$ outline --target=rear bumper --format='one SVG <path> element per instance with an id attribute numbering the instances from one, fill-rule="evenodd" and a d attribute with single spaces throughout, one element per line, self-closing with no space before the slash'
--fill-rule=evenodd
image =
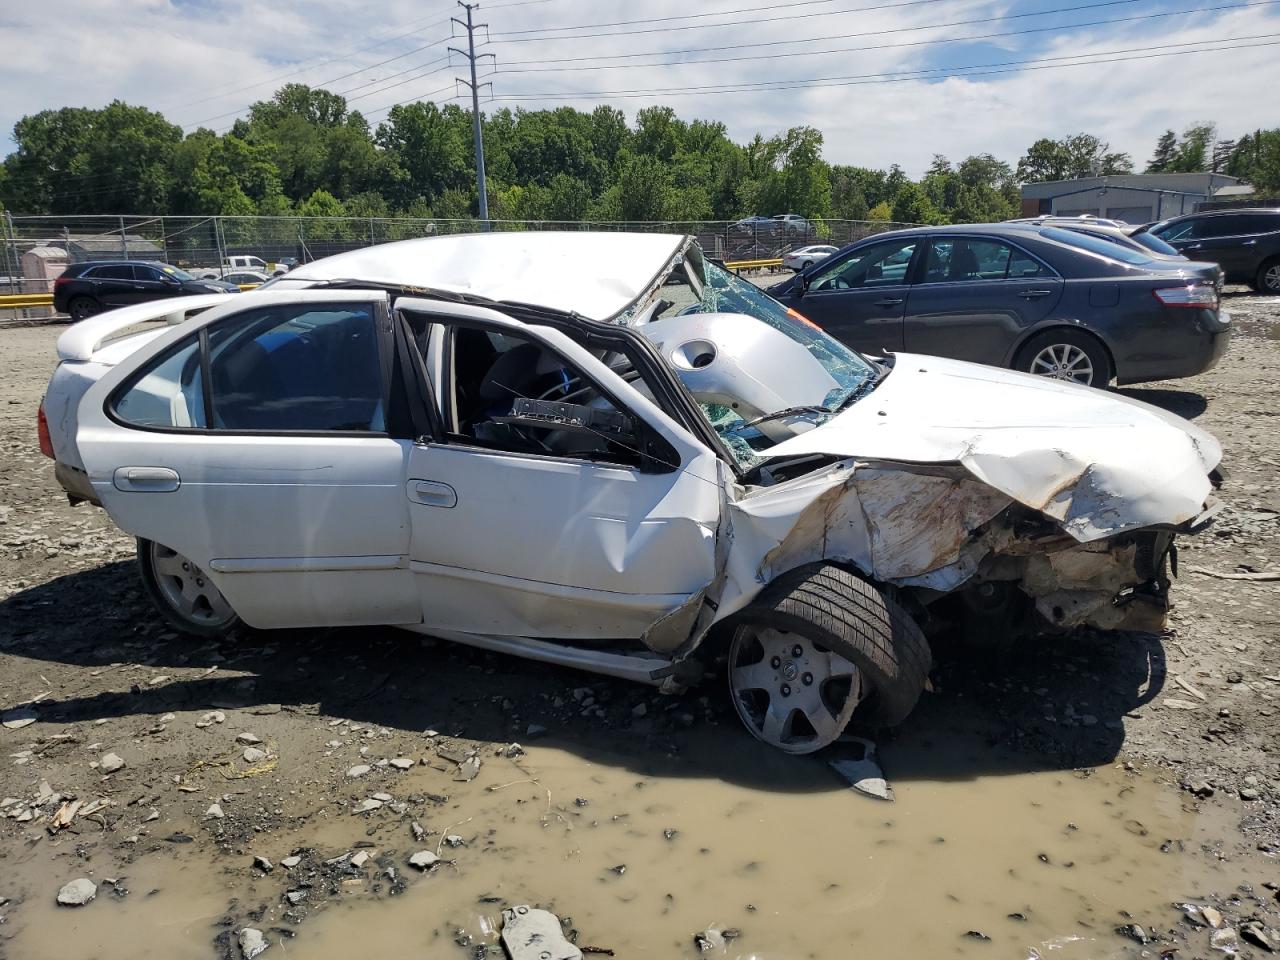
<path id="1" fill-rule="evenodd" d="M 101 506 L 96 493 L 85 471 L 61 462 L 55 461 L 55 477 L 73 505 L 80 502 L 88 502 L 97 506 Z"/>
<path id="2" fill-rule="evenodd" d="M 1230 346 L 1231 322 L 1228 312 L 1200 311 L 1184 311 L 1189 315 L 1182 324 L 1151 324 L 1127 339 L 1125 345 L 1116 349 L 1117 382 L 1123 385 L 1196 376 L 1215 367 Z"/>

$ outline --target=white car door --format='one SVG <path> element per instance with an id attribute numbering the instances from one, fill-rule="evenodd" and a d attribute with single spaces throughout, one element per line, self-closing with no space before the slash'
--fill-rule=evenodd
<path id="1" fill-rule="evenodd" d="M 115 523 L 127 533 L 170 547 L 205 570 L 242 620 L 257 627 L 417 623 L 422 611 L 408 566 L 410 523 L 403 489 L 412 431 L 397 435 L 400 417 L 390 399 L 394 353 L 388 298 L 382 291 L 267 291 L 244 296 L 175 327 L 112 370 L 87 392 L 80 406 L 77 442 L 95 492 Z"/>
<path id="2" fill-rule="evenodd" d="M 411 567 L 418 581 L 427 628 L 492 636 L 601 641 L 640 639 L 657 621 L 682 608 L 696 614 L 700 592 L 714 580 L 717 530 L 721 511 L 720 465 L 713 453 L 595 357 L 553 328 L 527 325 L 489 309 L 401 299 L 396 305 L 414 327 L 415 339 L 443 344 L 444 361 L 432 354 L 433 390 L 445 400 L 437 410 L 439 440 L 415 444 L 410 452 L 406 488 L 412 522 Z M 515 398 L 549 393 L 566 403 L 538 408 L 537 415 L 560 419 L 545 430 L 507 429 Z M 587 399 L 606 431 L 626 421 L 640 441 L 601 431 L 557 429 L 582 414 Z M 684 639 L 678 628 L 668 635 L 647 637 L 655 649 Z M 637 442 L 661 452 L 637 457 Z M 524 388 L 536 382 L 551 384 L 549 391 Z"/>

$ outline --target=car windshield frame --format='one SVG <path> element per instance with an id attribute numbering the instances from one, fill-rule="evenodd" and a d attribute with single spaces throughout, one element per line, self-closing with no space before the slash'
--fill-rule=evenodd
<path id="1" fill-rule="evenodd" d="M 181 282 L 194 281 L 198 278 L 186 271 L 168 264 L 157 264 L 150 265 L 160 272 Z"/>
<path id="2" fill-rule="evenodd" d="M 701 296 L 677 312 L 731 314 L 765 324 L 801 345 L 838 385 L 820 401 L 793 415 L 814 427 L 821 426 L 856 401 L 863 393 L 878 383 L 883 371 L 866 357 L 834 338 L 800 314 L 778 302 L 756 286 L 715 263 L 701 260 Z M 741 471 L 751 471 L 767 460 L 769 448 L 780 443 L 723 405 L 693 400 Z M 663 292 L 670 280 L 684 281 L 687 257 L 668 274 L 668 281 L 658 288 L 657 293 L 637 309 L 635 316 L 641 317 L 663 298 Z M 667 362 L 667 367 L 684 388 L 683 371 Z M 787 408 L 783 404 L 778 410 L 764 411 L 766 421 L 774 419 Z"/>
<path id="3" fill-rule="evenodd" d="M 1152 257 L 1133 248 L 1121 245 L 1100 235 L 1056 227 L 1041 227 L 1038 232 L 1040 236 L 1048 240 L 1075 248 L 1084 252 L 1130 266 L 1144 266 L 1153 263 Z"/>

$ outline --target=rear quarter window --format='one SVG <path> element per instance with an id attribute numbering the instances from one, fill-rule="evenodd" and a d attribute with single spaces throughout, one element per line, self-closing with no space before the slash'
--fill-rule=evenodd
<path id="1" fill-rule="evenodd" d="M 1131 265 L 1144 265 L 1151 262 L 1151 258 L 1143 252 L 1117 244 L 1098 236 L 1085 234 L 1050 227 L 1039 230 L 1040 235 L 1046 239 L 1115 261 Z"/>

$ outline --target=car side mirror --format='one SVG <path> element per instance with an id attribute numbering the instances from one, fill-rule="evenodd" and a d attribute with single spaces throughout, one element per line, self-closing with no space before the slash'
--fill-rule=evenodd
<path id="1" fill-rule="evenodd" d="M 794 294 L 798 297 L 803 297 L 809 288 L 812 281 L 811 276 L 802 272 L 797 274 L 794 289 Z"/>

